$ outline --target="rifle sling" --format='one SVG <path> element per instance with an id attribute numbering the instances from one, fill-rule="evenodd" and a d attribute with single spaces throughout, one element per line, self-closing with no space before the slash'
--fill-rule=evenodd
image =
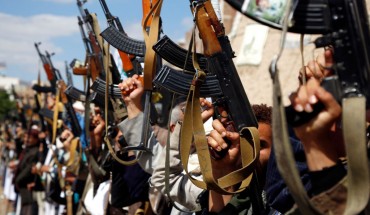
<path id="1" fill-rule="evenodd" d="M 90 87 L 91 72 L 91 68 L 89 64 L 86 76 L 84 76 L 85 80 L 84 82 L 86 91 L 85 98 L 85 110 L 84 117 L 85 133 L 85 137 L 86 145 L 90 145 L 90 106 L 90 98 L 89 100 L 90 95 L 90 91 L 91 85 Z"/>
<path id="2" fill-rule="evenodd" d="M 348 163 L 348 188 L 346 208 L 344 214 L 359 214 L 366 206 L 369 199 L 369 174 L 366 145 L 366 121 L 365 123 L 366 99 L 363 97 L 342 98 L 342 105 L 343 111 L 342 115 L 343 127 L 343 134 L 346 148 Z M 280 48 L 280 52 L 270 65 L 270 71 L 273 82 L 273 118 L 272 122 L 273 134 L 273 145 L 275 152 L 278 168 L 294 200 L 302 214 L 322 214 L 311 202 L 303 185 L 297 169 L 288 134 L 288 129 L 285 111 L 279 78 L 279 72 L 277 68 L 277 63 L 284 46 L 286 36 L 289 11 L 284 16 L 285 17 Z M 291 1 L 288 1 L 287 5 L 291 5 Z"/>
<path id="3" fill-rule="evenodd" d="M 154 4 L 149 13 L 145 18 L 145 19 L 143 23 L 143 29 L 144 39 L 146 47 L 146 50 L 144 62 L 144 90 L 151 90 L 153 89 L 153 85 L 152 83 L 154 74 L 156 70 L 156 53 L 152 48 L 154 44 L 158 41 L 160 26 L 160 14 L 163 1 L 164 0 L 160 0 Z M 149 32 L 146 31 L 147 23 L 150 19 L 151 18 L 152 18 Z M 153 13 L 153 18 L 152 16 Z"/>
<path id="4" fill-rule="evenodd" d="M 299 174 L 296 165 L 289 139 L 284 107 L 281 95 L 281 91 L 280 84 L 277 77 L 273 81 L 273 102 L 272 123 L 273 145 L 275 152 L 276 160 L 278 169 L 288 188 L 295 202 L 298 206 L 300 211 L 304 214 L 320 214 L 314 206 L 310 202 L 305 189 L 303 185 Z"/>
<path id="5" fill-rule="evenodd" d="M 301 180 L 292 151 L 289 138 L 284 106 L 283 101 L 277 66 L 277 62 L 281 55 L 284 47 L 288 25 L 289 15 L 291 11 L 292 0 L 287 0 L 286 11 L 284 15 L 283 29 L 280 44 L 280 48 L 279 52 L 270 65 L 270 69 L 273 85 L 273 99 L 272 122 L 273 145 L 275 152 L 276 160 L 278 169 L 294 200 L 302 214 L 321 214 L 311 203 Z"/>
<path id="6" fill-rule="evenodd" d="M 171 142 L 179 141 L 178 137 L 176 136 L 177 139 L 173 139 L 169 130 L 168 132 L 166 142 L 166 147 L 165 166 L 165 193 L 168 199 L 175 208 L 180 211 L 186 213 L 192 213 L 196 211 L 186 210 L 185 210 L 179 207 L 178 204 L 181 204 L 176 202 L 171 198 L 170 191 L 170 166 L 170 151 L 171 145 L 170 147 Z M 174 106 L 174 100 L 175 94 L 173 94 L 172 99 L 170 110 L 172 110 Z M 168 120 L 167 127 L 170 128 L 171 121 L 171 112 L 170 112 Z"/>
<path id="7" fill-rule="evenodd" d="M 342 100 L 343 111 L 342 115 L 343 129 L 343 135 L 346 147 L 348 167 L 348 193 L 346 209 L 344 214 L 359 214 L 367 205 L 369 198 L 370 185 L 369 182 L 369 170 L 368 166 L 369 162 L 367 158 L 366 137 L 366 97 L 352 97 L 350 98 L 346 98 Z"/>
<path id="8" fill-rule="evenodd" d="M 199 89 L 206 76 L 205 72 L 201 70 L 197 61 L 196 51 L 195 32 L 196 25 L 194 25 L 191 43 L 193 43 L 193 64 L 197 72 L 195 75 L 188 95 L 185 112 L 183 125 L 181 129 L 181 140 L 180 149 L 182 164 L 185 171 L 191 181 L 200 188 L 213 190 L 221 194 L 233 194 L 241 192 L 250 185 L 258 158 L 260 147 L 258 131 L 256 127 L 249 127 L 245 128 L 241 131 L 240 146 L 240 152 L 242 160 L 242 168 L 234 171 L 216 180 L 213 176 L 212 166 L 210 153 L 201 115 L 201 110 Z M 191 176 L 188 171 L 188 161 L 193 140 L 195 145 L 201 170 L 203 177 L 203 181 L 199 181 Z M 228 191 L 227 188 L 235 185 L 240 183 L 239 188 L 235 189 L 237 191 Z"/>
<path id="9" fill-rule="evenodd" d="M 58 116 L 59 110 L 60 94 L 60 91 L 58 87 L 56 90 L 56 98 L 54 108 L 53 122 L 52 127 L 52 143 L 55 144 L 56 137 L 57 125 Z"/>
<path id="10" fill-rule="evenodd" d="M 136 164 L 138 161 L 137 157 L 135 160 L 125 161 L 119 158 L 116 154 L 112 146 L 110 138 L 108 136 L 108 122 L 106 122 L 105 125 L 105 131 L 106 131 L 104 139 L 108 147 L 108 149 L 110 153 L 115 160 L 121 164 L 128 166 Z M 108 102 L 109 92 L 109 82 L 110 74 L 108 66 L 106 64 L 106 77 L 105 102 L 105 108 L 104 112 L 105 116 L 105 120 L 109 119 L 108 118 Z M 140 151 L 139 153 L 141 153 Z"/>
<path id="11" fill-rule="evenodd" d="M 250 184 L 254 171 L 255 163 L 258 159 L 259 147 L 259 141 L 258 130 L 253 127 L 246 128 L 244 133 L 249 133 L 249 137 L 247 139 L 245 135 L 241 136 L 240 151 L 242 158 L 242 168 L 228 174 L 216 180 L 213 177 L 210 153 L 203 125 L 203 122 L 201 117 L 199 95 L 199 89 L 196 85 L 192 85 L 188 97 L 185 112 L 184 121 L 181 130 L 181 143 L 180 148 L 182 164 L 185 171 L 191 181 L 197 186 L 203 189 L 210 189 L 222 194 L 234 194 L 243 191 Z M 193 136 L 194 138 L 194 142 L 198 156 L 200 167 L 203 177 L 203 181 L 199 181 L 191 176 L 188 171 L 188 162 Z M 234 192 L 227 191 L 225 188 L 235 185 L 240 182 L 242 182 L 239 188 Z"/>

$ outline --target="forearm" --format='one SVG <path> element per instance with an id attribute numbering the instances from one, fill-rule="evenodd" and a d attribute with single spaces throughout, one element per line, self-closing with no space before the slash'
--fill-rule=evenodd
<path id="1" fill-rule="evenodd" d="M 180 128 L 179 124 L 176 126 L 174 131 L 171 135 L 170 145 L 169 172 L 169 192 L 170 198 L 174 201 L 179 203 L 187 208 L 191 210 L 196 211 L 200 210 L 200 204 L 196 201 L 203 190 L 197 187 L 189 180 L 188 176 L 183 173 L 183 169 L 180 158 L 179 149 L 179 138 Z M 161 192 L 164 193 L 166 192 L 165 181 L 165 176 L 166 170 L 165 165 L 166 159 L 166 150 L 163 150 L 160 157 L 161 157 L 155 168 L 151 178 L 151 185 L 153 186 Z"/>
<path id="2" fill-rule="evenodd" d="M 330 140 L 324 137 L 323 138 L 317 139 L 306 140 L 302 140 L 307 161 L 307 165 L 310 171 L 319 171 L 325 168 L 329 167 L 334 166 L 339 158 L 337 151 L 331 147 L 335 147 L 335 144 L 332 144 Z"/>
<path id="3" fill-rule="evenodd" d="M 141 113 L 143 112 L 142 110 L 142 106 L 140 102 L 136 102 L 136 103 L 132 101 L 131 102 L 127 102 L 126 105 L 128 117 L 128 119 L 132 119 L 136 117 Z"/>
<path id="4" fill-rule="evenodd" d="M 234 195 L 223 195 L 216 192 L 210 189 L 209 194 L 208 204 L 209 206 L 209 211 L 218 213 L 219 212 L 229 203 L 233 196 Z M 236 170 L 236 166 L 223 166 L 221 167 L 214 167 L 213 170 L 213 175 L 216 180 Z M 228 191 L 228 192 L 232 192 L 236 190 L 236 187 L 232 186 L 231 186 L 224 189 Z"/>
<path id="5" fill-rule="evenodd" d="M 144 117 L 142 113 L 139 113 L 137 116 L 131 119 L 126 119 L 118 125 L 119 129 L 121 130 L 123 135 L 126 139 L 127 144 L 130 146 L 138 146 L 141 142 L 142 133 L 142 129 L 144 121 Z M 146 145 L 151 152 L 143 152 L 139 160 L 140 166 L 147 172 L 151 174 L 153 173 L 153 169 L 160 158 L 160 154 L 163 148 L 160 144 L 158 144 L 154 136 L 152 131 L 150 131 L 150 137 Z"/>

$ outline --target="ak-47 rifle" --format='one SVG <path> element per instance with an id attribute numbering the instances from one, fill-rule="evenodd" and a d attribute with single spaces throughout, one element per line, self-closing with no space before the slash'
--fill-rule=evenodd
<path id="1" fill-rule="evenodd" d="M 369 202 L 369 179 L 368 156 L 366 152 L 366 131 L 365 112 L 370 106 L 370 62 L 369 58 L 370 46 L 370 35 L 367 8 L 365 0 L 332 0 L 282 1 L 282 9 L 286 11 L 284 16 L 275 22 L 267 21 L 248 10 L 247 1 L 227 0 L 230 4 L 245 15 L 265 25 L 283 30 L 282 35 L 282 40 L 279 54 L 272 61 L 270 67 L 270 73 L 273 80 L 273 107 L 273 140 L 278 169 L 302 214 L 321 214 L 322 212 L 312 205 L 297 171 L 288 136 L 288 129 L 285 122 L 285 117 L 291 126 L 298 126 L 306 123 L 315 117 L 323 110 L 324 105 L 320 103 L 314 105 L 312 113 L 297 113 L 291 106 L 287 106 L 285 114 L 278 72 L 277 64 L 283 50 L 286 32 L 293 32 L 303 34 L 322 34 L 314 42 L 316 48 L 331 47 L 333 51 L 333 66 L 325 69 L 331 69 L 335 75 L 323 79 L 322 84 L 337 100 L 342 106 L 342 119 L 341 123 L 347 156 L 347 190 L 348 190 L 344 214 L 360 214 Z"/>
<path id="2" fill-rule="evenodd" d="M 366 109 L 370 109 L 370 62 L 369 58 L 370 50 L 370 30 L 366 2 L 362 0 L 312 1 L 299 2 L 292 10 L 293 16 L 292 20 L 304 20 L 314 15 L 322 22 L 310 22 L 300 27 L 300 33 L 309 33 L 311 28 L 320 29 L 315 33 L 324 34 L 313 42 L 317 48 L 328 46 L 333 48 L 333 64 L 332 69 L 334 76 L 324 78 L 321 85 L 327 89 L 342 106 L 342 114 L 341 127 L 346 151 L 347 165 L 348 190 L 344 214 L 360 214 L 369 202 L 369 174 L 366 133 Z M 288 141 L 283 141 L 278 145 L 274 145 L 279 169 L 292 195 L 302 213 L 318 214 L 317 210 L 310 202 L 297 173 L 295 166 L 290 164 L 293 159 L 292 153 L 286 145 L 290 145 Z M 308 114 L 296 113 L 289 105 L 286 109 L 288 123 L 295 126 L 303 124 L 316 116 L 324 108 L 323 104 L 319 103 L 313 106 L 313 111 Z M 278 90 L 277 71 L 275 58 L 270 67 L 270 72 L 275 84 L 274 88 Z M 282 106 L 278 99 L 274 96 L 275 106 Z M 298 26 L 288 26 L 288 32 Z M 283 176 L 287 172 L 293 176 L 288 178 Z M 284 112 L 279 114 L 284 117 Z M 317 12 L 312 15 L 311 11 Z"/>
<path id="3" fill-rule="evenodd" d="M 100 26 L 99 26 L 96 14 L 89 12 L 87 8 L 83 8 L 84 1 L 77 0 L 77 5 L 80 12 L 81 17 L 78 15 L 78 23 L 80 27 L 81 34 L 84 44 L 87 56 L 86 55 L 86 60 L 85 64 L 90 68 L 85 67 L 86 71 L 84 74 L 87 74 L 87 69 L 90 69 L 90 74 L 93 82 L 98 77 L 105 79 L 105 74 L 106 72 L 104 66 L 106 56 L 110 55 L 109 53 L 105 53 L 106 51 L 103 44 L 103 38 L 100 37 Z M 87 30 L 87 35 L 85 32 L 84 25 Z"/>
<path id="4" fill-rule="evenodd" d="M 330 0 L 316 0 L 300 1 L 294 0 L 292 8 L 292 16 L 287 31 L 290 32 L 304 34 L 322 34 L 323 36 L 316 39 L 314 43 L 317 48 L 332 46 L 335 64 L 332 68 L 338 78 L 331 78 L 330 82 L 337 82 L 337 84 L 329 84 L 335 88 L 331 91 L 335 97 L 339 98 L 364 95 L 367 99 L 367 106 L 370 107 L 370 79 L 370 62 L 369 58 L 370 46 L 370 38 L 368 18 L 368 14 L 366 10 L 366 2 L 363 0 L 340 0 L 336 1 Z M 248 11 L 244 1 L 236 0 L 225 0 L 232 6 L 246 16 L 262 24 L 281 30 L 284 29 L 279 20 L 276 22 L 270 22 L 260 17 L 256 16 Z"/>
<path id="5" fill-rule="evenodd" d="M 53 72 L 54 77 L 56 77 L 56 83 L 60 93 L 62 103 L 63 103 L 68 115 L 68 118 L 71 124 L 72 130 L 73 135 L 76 137 L 80 136 L 81 132 L 81 128 L 72 105 L 72 101 L 71 100 L 65 93 L 67 86 L 62 78 L 58 69 L 54 67 L 52 62 L 51 60 L 51 56 L 46 50 L 46 59 L 48 60 L 50 67 Z"/>
<path id="6" fill-rule="evenodd" d="M 38 92 L 46 92 L 44 93 L 50 92 L 55 93 L 56 85 L 56 81 L 55 72 L 53 71 L 51 66 L 50 63 L 45 55 L 40 52 L 39 45 L 42 43 L 40 42 L 38 43 L 34 43 L 35 47 L 40 58 L 47 76 L 47 78 L 49 81 L 51 86 L 49 87 L 43 87 L 38 85 L 34 85 L 33 88 L 35 90 Z"/>
<path id="7" fill-rule="evenodd" d="M 132 75 L 136 74 L 141 75 L 142 71 L 141 65 L 140 64 L 135 55 L 130 55 L 120 50 L 118 50 L 123 66 L 123 69 L 126 73 L 128 77 L 132 77 Z M 118 29 L 118 31 L 127 36 L 126 32 L 124 30 L 120 21 L 118 17 L 112 15 L 109 10 L 105 0 L 99 0 L 108 23 L 110 27 L 114 27 L 114 28 Z"/>
<path id="8" fill-rule="evenodd" d="M 154 89 L 153 83 L 153 79 L 157 70 L 162 67 L 161 59 L 156 56 L 155 52 L 151 48 L 154 44 L 151 43 L 158 41 L 161 29 L 160 13 L 163 0 L 156 0 L 152 1 L 146 0 L 142 0 L 143 17 L 142 21 L 142 25 L 144 36 L 145 43 L 146 47 L 144 61 L 144 79 L 143 83 L 144 89 L 144 122 L 143 124 L 141 141 L 139 146 L 129 146 L 125 148 L 127 149 L 142 150 L 146 151 L 148 150 L 146 146 L 149 139 L 150 126 L 151 126 L 150 118 L 152 110 L 152 105 L 151 100 Z"/>
<path id="9" fill-rule="evenodd" d="M 41 126 L 41 130 L 45 132 L 47 129 L 46 125 L 45 124 L 44 116 L 41 114 L 40 113 L 41 107 L 39 99 L 37 94 L 34 95 L 35 104 L 34 113 L 37 113 L 39 116 Z"/>
<path id="10" fill-rule="evenodd" d="M 84 20 L 89 20 L 86 18 L 82 18 L 78 15 L 78 24 L 80 28 L 81 35 L 83 40 L 86 52 L 85 66 L 81 66 L 81 65 L 78 66 L 73 68 L 73 73 L 76 75 L 89 75 L 93 81 L 98 77 L 103 74 L 104 74 L 102 63 L 102 53 L 98 43 L 91 27 L 88 28 L 88 33 L 89 37 L 87 37 L 84 28 L 84 23 L 86 27 L 91 25 L 90 24 L 83 21 Z"/>
<path id="11" fill-rule="evenodd" d="M 249 185 L 251 177 L 255 177 L 254 171 L 259 152 L 259 141 L 257 129 L 258 124 L 255 116 L 232 59 L 234 54 L 228 38 L 225 34 L 223 25 L 217 16 L 210 1 L 206 0 L 202 1 L 198 1 L 190 0 L 196 24 L 199 30 L 199 35 L 203 42 L 204 56 L 207 57 L 209 67 L 207 73 L 200 68 L 195 68 L 197 71 L 194 76 L 188 97 L 182 129 L 180 147 L 182 163 L 186 173 L 191 144 L 194 140 L 204 181 L 199 181 L 191 176 L 190 179 L 196 185 L 205 189 L 213 189 L 220 193 L 228 193 L 224 188 L 242 182 L 237 192 L 241 191 Z M 222 96 L 213 97 L 216 113 L 219 106 L 228 112 L 226 120 L 221 120 L 227 130 L 239 132 L 241 139 L 240 148 L 243 167 L 229 174 L 218 179 L 214 179 L 212 174 L 211 157 L 215 159 L 222 159 L 225 155 L 227 150 L 222 150 L 220 154 L 209 149 L 204 130 L 201 118 L 201 114 L 199 98 L 199 89 L 208 74 L 213 74 L 217 77 L 222 92 Z M 194 28 L 193 35 L 193 54 L 196 51 L 195 32 Z M 193 56 L 193 62 L 196 62 L 196 56 Z M 234 181 L 233 176 L 239 179 Z M 220 118 L 219 114 L 215 114 Z"/>
<path id="12" fill-rule="evenodd" d="M 171 64 L 179 68 L 186 70 L 186 71 L 195 72 L 195 71 L 191 57 L 186 57 L 188 56 L 192 56 L 192 53 L 184 49 L 179 46 L 174 42 L 166 35 L 165 35 L 160 39 L 159 39 L 157 43 L 153 46 L 153 50 L 162 58 Z M 205 69 L 207 68 L 208 63 L 206 58 L 203 54 L 197 53 L 197 57 L 200 68 Z"/>

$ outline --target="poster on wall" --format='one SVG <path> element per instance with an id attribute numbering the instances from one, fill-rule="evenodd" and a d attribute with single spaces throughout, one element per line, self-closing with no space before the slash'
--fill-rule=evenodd
<path id="1" fill-rule="evenodd" d="M 269 28 L 266 26 L 258 24 L 253 24 L 245 26 L 245 29 L 242 44 L 239 51 L 238 55 L 236 59 L 236 66 L 251 65 L 258 65 L 261 63 L 262 59 L 263 52 L 267 37 Z"/>

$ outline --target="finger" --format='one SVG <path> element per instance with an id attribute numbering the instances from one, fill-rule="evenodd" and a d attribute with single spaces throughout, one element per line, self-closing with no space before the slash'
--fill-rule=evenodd
<path id="1" fill-rule="evenodd" d="M 226 134 L 226 129 L 223 124 L 222 124 L 220 120 L 217 119 L 213 121 L 212 124 L 213 128 L 220 134 L 224 137 Z"/>
<path id="2" fill-rule="evenodd" d="M 322 68 L 317 61 L 310 61 L 308 64 L 308 66 L 312 73 L 314 78 L 319 79 L 317 80 L 321 80 L 323 78 L 324 74 L 323 74 L 324 72 Z"/>
<path id="3" fill-rule="evenodd" d="M 229 146 L 228 145 L 225 140 L 224 137 L 226 136 L 226 132 L 220 133 L 219 134 L 216 130 L 212 130 L 210 133 L 209 138 L 211 138 L 215 141 L 214 146 L 216 146 L 216 150 L 218 145 L 221 149 L 225 149 Z"/>
<path id="4" fill-rule="evenodd" d="M 305 111 L 310 112 L 313 110 L 309 108 L 311 107 L 309 106 L 307 106 L 307 86 L 305 85 L 301 85 L 303 86 L 300 86 L 295 98 L 293 102 L 294 104 L 294 109 L 299 112 Z"/>
<path id="5" fill-rule="evenodd" d="M 308 81 L 306 87 L 307 102 L 311 104 L 315 104 L 317 102 L 315 94 L 316 90 L 320 87 L 320 82 L 318 80 L 312 79 Z"/>
<path id="6" fill-rule="evenodd" d="M 214 109 L 212 103 L 209 101 L 203 98 L 200 98 L 200 102 L 202 110 L 201 117 L 202 115 L 203 122 L 205 122 L 212 117 L 214 113 Z"/>
<path id="7" fill-rule="evenodd" d="M 124 82 L 120 83 L 119 88 L 120 86 L 121 91 L 125 91 L 129 89 L 126 81 L 122 81 Z"/>
<path id="8" fill-rule="evenodd" d="M 221 151 L 222 149 L 218 142 L 210 136 L 207 137 L 208 145 L 213 148 L 213 149 L 217 151 Z M 212 134 L 212 131 L 211 132 Z"/>
<path id="9" fill-rule="evenodd" d="M 143 86 L 142 79 L 143 81 L 143 77 L 135 75 L 137 76 L 133 77 L 134 82 L 133 82 L 138 88 Z"/>
<path id="10" fill-rule="evenodd" d="M 340 116 L 341 112 L 341 107 L 338 103 L 334 98 L 332 94 L 327 91 L 323 88 L 319 86 L 315 92 L 316 97 L 324 104 L 325 108 L 327 111 L 331 116 L 333 120 L 335 120 Z"/>
<path id="11" fill-rule="evenodd" d="M 226 133 L 226 138 L 234 142 L 234 141 L 239 140 L 240 136 L 238 132 L 234 132 L 228 131 Z"/>
<path id="12" fill-rule="evenodd" d="M 132 89 L 133 89 L 133 84 L 134 86 L 135 82 L 133 78 L 127 78 L 125 81 L 125 82 L 127 86 L 127 87 L 126 91 Z"/>
<path id="13" fill-rule="evenodd" d="M 315 105 L 318 101 L 318 99 L 315 94 L 316 90 L 320 87 L 320 83 L 319 80 L 315 79 L 310 79 L 307 83 L 306 89 L 305 92 L 306 95 L 305 102 L 304 110 L 307 112 L 312 112 L 313 110 L 313 105 Z"/>
<path id="14" fill-rule="evenodd" d="M 294 93 L 292 93 L 289 97 L 289 98 L 291 102 L 291 104 L 295 111 L 300 112 L 301 112 L 305 109 L 302 107 L 304 107 L 301 103 L 298 96 L 296 92 Z"/>

